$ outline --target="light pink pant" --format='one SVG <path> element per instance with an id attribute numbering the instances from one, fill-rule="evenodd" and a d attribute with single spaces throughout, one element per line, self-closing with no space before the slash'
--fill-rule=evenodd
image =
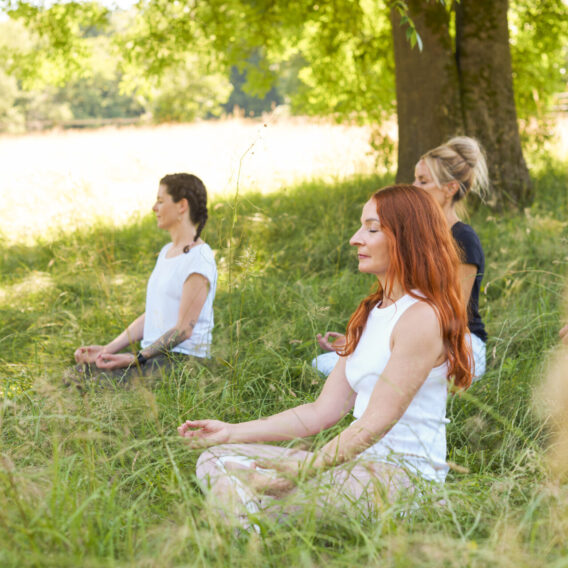
<path id="1" fill-rule="evenodd" d="M 250 528 L 247 516 L 264 510 L 272 517 L 278 517 L 302 508 L 312 507 L 319 517 L 324 510 L 341 510 L 355 508 L 361 517 L 380 511 L 381 503 L 390 502 L 401 490 L 412 491 L 412 482 L 403 470 L 391 464 L 358 460 L 328 470 L 300 484 L 284 498 L 278 499 L 269 496 L 256 494 L 233 468 L 251 469 L 256 459 L 273 459 L 293 457 L 309 462 L 312 452 L 262 444 L 227 444 L 210 448 L 201 455 L 197 463 L 196 472 L 200 486 L 223 515 L 235 515 L 244 527 Z M 265 475 L 278 475 L 271 470 L 264 470 Z"/>

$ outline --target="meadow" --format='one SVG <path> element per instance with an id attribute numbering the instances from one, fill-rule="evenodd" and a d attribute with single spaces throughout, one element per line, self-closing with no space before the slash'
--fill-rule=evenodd
<path id="1" fill-rule="evenodd" d="M 277 524 L 262 518 L 262 534 L 238 533 L 221 523 L 196 486 L 194 472 L 198 451 L 187 449 L 174 428 L 186 418 L 216 417 L 230 421 L 253 419 L 317 397 L 323 379 L 308 364 L 317 351 L 315 332 L 342 328 L 358 302 L 373 286 L 373 278 L 358 274 L 348 239 L 357 226 L 361 206 L 373 190 L 392 181 L 391 175 L 343 175 L 343 180 L 317 179 L 289 182 L 266 193 L 245 188 L 214 194 L 204 238 L 215 249 L 220 275 L 215 310 L 214 354 L 209 363 L 181 368 L 159 384 L 122 392 L 95 392 L 84 395 L 61 386 L 61 377 L 77 345 L 109 340 L 143 310 L 146 280 L 167 237 L 156 228 L 152 215 L 136 214 L 120 224 L 101 217 L 72 230 L 48 230 L 47 236 L 7 241 L 0 254 L 0 375 L 3 393 L 0 403 L 0 565 L 5 566 L 461 566 L 568 566 L 568 491 L 549 476 L 546 457 L 547 423 L 534 404 L 562 320 L 568 236 L 566 165 L 553 160 L 533 170 L 538 195 L 534 205 L 524 211 L 495 212 L 482 205 L 472 208 L 470 219 L 484 245 L 488 262 L 480 306 L 490 335 L 486 378 L 449 402 L 448 459 L 453 466 L 444 488 L 426 488 L 418 509 L 401 500 L 388 504 L 378 518 L 366 519 L 332 514 L 316 520 L 308 511 Z M 310 442 L 317 446 L 335 433 L 327 431 Z"/>
<path id="2" fill-rule="evenodd" d="M 315 178 L 327 181 L 336 181 L 355 174 L 369 174 L 375 171 L 375 158 L 369 143 L 369 128 L 286 116 L 285 111 L 278 109 L 261 120 L 230 118 L 223 120 L 135 127 L 109 127 L 96 130 L 64 130 L 43 132 L 21 136 L 0 136 L 0 154 L 2 161 L 0 172 L 0 234 L 5 243 L 33 243 L 37 238 L 50 239 L 100 221 L 106 224 L 123 224 L 148 213 L 155 198 L 159 179 L 169 173 L 189 171 L 204 179 L 209 192 L 213 196 L 232 195 L 238 186 L 263 193 L 284 189 L 291 184 Z"/>

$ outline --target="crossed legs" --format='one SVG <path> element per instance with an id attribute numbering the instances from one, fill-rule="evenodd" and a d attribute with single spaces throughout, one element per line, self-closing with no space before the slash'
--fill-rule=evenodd
<path id="1" fill-rule="evenodd" d="M 227 444 L 210 448 L 201 455 L 197 463 L 196 472 L 199 484 L 212 504 L 224 517 L 231 516 L 236 517 L 244 527 L 249 528 L 248 515 L 263 511 L 271 517 L 278 518 L 303 508 L 314 507 L 316 515 L 321 516 L 324 511 L 356 509 L 363 516 L 378 512 L 382 503 L 391 501 L 401 490 L 412 490 L 412 481 L 402 469 L 390 464 L 360 460 L 330 469 L 300 484 L 283 499 L 255 493 L 246 483 L 246 476 L 239 475 L 239 471 L 254 468 L 256 460 L 286 458 L 292 457 L 309 462 L 312 452 L 262 444 Z M 264 475 L 277 475 L 274 471 L 260 470 Z"/>

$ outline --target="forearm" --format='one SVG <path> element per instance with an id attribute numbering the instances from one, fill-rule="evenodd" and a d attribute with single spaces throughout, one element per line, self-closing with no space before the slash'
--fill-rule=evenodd
<path id="1" fill-rule="evenodd" d="M 346 415 L 353 407 L 355 394 L 348 383 L 344 373 L 345 361 L 340 360 L 328 378 L 318 398 L 313 402 L 301 405 L 266 418 L 232 425 L 230 439 L 231 443 L 280 441 L 301 438 L 314 435 L 334 425 Z"/>
<path id="2" fill-rule="evenodd" d="M 164 334 L 150 345 L 141 350 L 142 355 L 147 359 L 149 359 L 158 355 L 167 353 L 173 350 L 178 345 L 191 337 L 196 322 L 191 321 L 186 328 L 181 329 L 177 327 L 172 328 L 164 333 Z"/>
<path id="3" fill-rule="evenodd" d="M 108 344 L 104 346 L 104 351 L 108 353 L 117 353 L 126 347 L 135 343 L 141 340 L 143 336 L 145 314 L 143 314 L 135 319 L 124 331 Z"/>
<path id="4" fill-rule="evenodd" d="M 160 337 L 150 345 L 141 350 L 142 356 L 147 359 L 170 352 L 178 345 L 190 338 L 197 323 L 201 312 L 206 301 L 209 289 L 209 282 L 205 276 L 197 273 L 192 273 L 184 283 L 178 313 L 178 319 L 176 325 L 167 331 Z"/>
<path id="5" fill-rule="evenodd" d="M 308 403 L 266 418 L 231 425 L 230 443 L 264 442 L 289 440 L 311 436 L 330 426 L 321 419 L 315 409 L 314 403 Z"/>
<path id="6" fill-rule="evenodd" d="M 361 453 L 382 438 L 390 429 L 392 425 L 379 428 L 369 425 L 362 420 L 353 423 L 319 450 L 312 465 L 315 471 L 337 466 L 354 459 Z"/>

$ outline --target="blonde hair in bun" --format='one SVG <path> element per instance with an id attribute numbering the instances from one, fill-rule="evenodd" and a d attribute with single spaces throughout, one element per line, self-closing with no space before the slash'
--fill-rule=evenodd
<path id="1" fill-rule="evenodd" d="M 461 136 L 452 138 L 447 142 L 425 153 L 421 158 L 425 163 L 430 171 L 434 181 L 438 187 L 453 181 L 458 181 L 459 189 L 454 196 L 454 202 L 461 201 L 470 191 L 478 195 L 483 199 L 488 195 L 489 187 L 488 170 L 484 151 L 478 141 L 470 137 Z"/>

